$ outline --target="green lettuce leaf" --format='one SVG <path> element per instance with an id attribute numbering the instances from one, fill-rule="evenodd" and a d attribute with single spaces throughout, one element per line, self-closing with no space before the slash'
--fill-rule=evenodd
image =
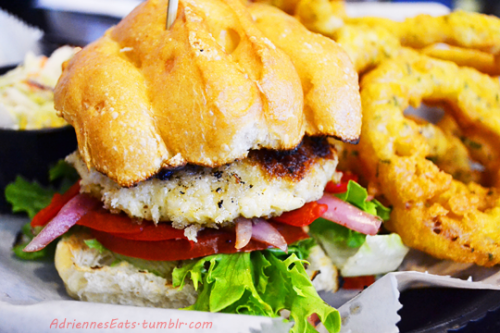
<path id="1" fill-rule="evenodd" d="M 337 332 L 341 329 L 339 312 L 321 300 L 312 284 L 304 268 L 305 261 L 299 258 L 307 258 L 312 247 L 316 245 L 315 241 L 309 238 L 290 245 L 288 254 L 279 250 L 271 249 L 249 253 L 217 254 L 198 259 L 188 260 L 181 262 L 149 262 L 156 264 L 152 267 L 147 261 L 113 253 L 116 259 L 112 266 L 122 261 L 126 261 L 141 269 L 156 273 L 158 266 L 167 264 L 169 271 L 165 269 L 158 275 L 170 278 L 170 274 L 165 276 L 165 272 L 171 273 L 174 287 L 182 288 L 190 279 L 198 293 L 197 302 L 184 310 L 192 310 L 244 314 L 277 317 L 282 309 L 291 311 L 290 318 L 296 322 L 292 332 L 316 332 L 314 328 L 306 321 L 309 316 L 316 313 L 322 321 L 329 332 Z M 109 251 L 95 239 L 84 241 L 89 247 L 102 251 Z M 172 268 L 177 265 L 182 267 Z"/>
<path id="2" fill-rule="evenodd" d="M 351 180 L 350 180 L 347 187 L 347 191 L 336 195 L 338 198 L 351 204 L 370 214 L 378 216 L 384 221 L 389 220 L 391 210 L 383 205 L 375 199 L 367 202 L 368 195 L 367 190 L 357 183 Z"/>
<path id="3" fill-rule="evenodd" d="M 318 218 L 309 226 L 311 234 L 325 247 L 326 242 L 334 243 L 337 250 L 346 246 L 346 254 L 353 252 L 349 248 L 353 249 L 358 248 L 364 244 L 366 237 L 364 234 L 357 232 L 345 227 L 322 218 Z M 370 214 L 378 216 L 385 221 L 389 219 L 391 210 L 383 205 L 378 201 L 374 199 L 367 202 L 368 195 L 367 190 L 354 181 L 350 180 L 347 187 L 347 191 L 336 195 L 340 199 L 349 203 Z"/>
<path id="4" fill-rule="evenodd" d="M 84 242 L 89 248 L 98 250 L 98 252 L 102 254 L 104 252 L 108 250 L 100 243 L 100 242 L 95 239 L 88 239 L 84 240 Z"/>
<path id="5" fill-rule="evenodd" d="M 302 240 L 293 244 L 288 247 L 288 253 L 286 253 L 280 249 L 276 248 L 267 249 L 266 251 L 271 252 L 277 257 L 281 259 L 284 259 L 294 253 L 300 260 L 304 260 L 308 258 L 310 254 L 310 249 L 317 244 L 311 237 L 306 239 Z"/>
<path id="6" fill-rule="evenodd" d="M 50 168 L 49 173 L 49 178 L 50 182 L 55 183 L 53 182 L 59 181 L 57 188 L 59 193 L 64 193 L 80 178 L 75 168 L 63 160 L 61 158 L 54 166 Z"/>
<path id="7" fill-rule="evenodd" d="M 173 285 L 182 288 L 188 280 L 192 281 L 194 286 L 199 292 L 196 303 L 185 309 L 202 311 L 234 313 L 277 317 L 282 309 L 290 310 L 290 318 L 296 322 L 291 332 L 315 332 L 314 328 L 306 321 L 309 316 L 316 313 L 319 317 L 329 332 L 338 332 L 340 328 L 340 316 L 338 311 L 328 305 L 319 297 L 304 268 L 303 261 L 299 257 L 304 257 L 314 243 L 310 239 L 291 246 L 289 255 L 272 250 L 258 251 L 250 253 L 218 254 L 191 261 L 182 267 L 173 270 Z"/>
<path id="8" fill-rule="evenodd" d="M 30 182 L 18 175 L 14 182 L 9 184 L 5 189 L 5 198 L 13 206 L 13 212 L 26 212 L 31 220 L 41 209 L 49 205 L 55 192 L 63 193 L 78 180 L 79 177 L 75 169 L 63 160 L 59 160 L 56 165 L 49 170 L 49 179 L 53 185 L 47 187 L 43 187 L 36 181 Z"/>
<path id="9" fill-rule="evenodd" d="M 341 244 L 350 248 L 359 248 L 365 241 L 366 235 L 352 230 L 348 228 L 338 224 L 322 218 L 317 218 L 309 227 L 309 232 L 315 236 L 319 236 L 323 239 L 336 243 Z"/>
<path id="10" fill-rule="evenodd" d="M 5 191 L 5 198 L 12 206 L 13 212 L 25 212 L 31 220 L 41 209 L 49 205 L 55 192 L 63 193 L 79 179 L 78 175 L 75 169 L 68 164 L 64 160 L 60 160 L 56 165 L 49 170 L 49 179 L 53 185 L 46 187 L 42 187 L 37 181 L 30 182 L 18 175 L 14 182 L 6 186 Z M 55 249 L 57 242 L 53 242 L 43 249 L 39 251 L 30 253 L 23 252 L 23 250 L 35 236 L 29 223 L 22 227 L 20 239 L 14 245 L 12 249 L 15 255 L 19 258 L 25 260 L 53 260 Z"/>
<path id="11" fill-rule="evenodd" d="M 45 188 L 36 182 L 29 182 L 19 176 L 17 176 L 16 180 L 5 188 L 5 194 L 6 200 L 13 206 L 13 212 L 26 212 L 31 220 L 41 209 L 42 209 L 49 205 L 55 192 L 52 188 Z"/>

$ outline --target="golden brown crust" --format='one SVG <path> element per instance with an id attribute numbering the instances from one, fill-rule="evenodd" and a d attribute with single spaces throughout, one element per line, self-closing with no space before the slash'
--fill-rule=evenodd
<path id="1" fill-rule="evenodd" d="M 295 19 L 276 8 L 260 4 L 251 4 L 249 9 L 258 27 L 273 43 L 284 51 L 291 59 L 300 77 L 304 94 L 304 113 L 306 120 L 306 135 L 329 135 L 348 142 L 357 142 L 361 129 L 361 103 L 359 95 L 358 76 L 348 55 L 339 45 L 332 40 L 319 34 L 310 32 Z"/>
<path id="2" fill-rule="evenodd" d="M 237 0 L 180 0 L 177 20 L 169 31 L 165 29 L 166 0 L 150 0 L 140 5 L 116 27 L 109 30 L 104 37 L 84 49 L 71 60 L 64 70 L 55 92 L 55 107 L 67 121 L 75 127 L 81 155 L 88 167 L 94 167 L 123 186 L 130 186 L 157 173 L 163 168 L 177 167 L 189 163 L 212 167 L 219 166 L 245 157 L 250 149 L 268 148 L 281 150 L 295 148 L 305 135 L 332 135 L 347 140 L 356 140 L 359 134 L 360 120 L 359 96 L 342 100 L 344 93 L 357 88 L 357 77 L 351 75 L 345 78 L 343 71 L 329 72 L 336 79 L 331 82 L 323 81 L 313 90 L 340 91 L 334 93 L 306 95 L 307 104 L 304 111 L 304 95 L 299 74 L 304 71 L 295 68 L 289 56 L 296 57 L 296 53 L 284 52 L 269 41 L 253 22 L 246 8 Z M 353 72 L 352 65 L 341 50 L 332 48 L 343 61 L 331 63 L 333 67 L 340 64 Z M 332 97 L 354 117 L 348 117 L 328 107 Z M 309 54 L 308 62 L 323 61 L 323 56 L 332 49 L 331 45 L 317 55 Z M 308 37 L 310 33 L 304 29 L 296 32 Z M 300 62 L 307 58 L 302 53 Z"/>

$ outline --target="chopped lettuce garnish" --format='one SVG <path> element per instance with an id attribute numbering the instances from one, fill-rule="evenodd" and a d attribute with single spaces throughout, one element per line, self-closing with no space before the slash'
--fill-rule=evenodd
<path id="1" fill-rule="evenodd" d="M 14 245 L 12 250 L 17 257 L 24 260 L 53 260 L 55 252 L 57 242 L 53 242 L 43 249 L 39 251 L 35 252 L 23 252 L 23 250 L 30 242 L 35 236 L 32 231 L 30 224 L 26 223 L 22 228 L 19 236 Z"/>
<path id="2" fill-rule="evenodd" d="M 236 313 L 277 317 L 282 309 L 290 310 L 290 318 L 296 322 L 291 332 L 316 332 L 312 325 L 308 323 L 307 318 L 312 314 L 316 313 L 329 332 L 338 332 L 340 328 L 340 316 L 338 311 L 328 305 L 319 297 L 310 280 L 303 266 L 304 261 L 299 259 L 299 255 L 305 257 L 304 249 L 308 251 L 314 243 L 308 240 L 307 243 L 289 246 L 291 254 L 284 256 L 280 253 L 273 250 L 257 251 L 250 253 L 218 254 L 195 260 L 184 266 L 173 270 L 173 285 L 182 288 L 189 278 L 199 293 L 196 303 L 185 309 L 215 312 Z"/>

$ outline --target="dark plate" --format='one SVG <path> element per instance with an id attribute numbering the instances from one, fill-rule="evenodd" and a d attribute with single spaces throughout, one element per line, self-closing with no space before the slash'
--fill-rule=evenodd
<path id="1" fill-rule="evenodd" d="M 403 319 L 397 324 L 402 333 L 427 333 L 450 332 L 468 333 L 479 332 L 500 332 L 500 291 L 482 290 L 472 290 L 445 288 L 408 289 L 401 294 L 400 300 L 404 307 L 398 312 Z"/>
<path id="2" fill-rule="evenodd" d="M 51 166 L 56 163 L 59 159 L 63 158 L 76 149 L 77 145 L 76 136 L 73 127 L 69 126 L 65 126 L 59 128 L 21 131 L 5 129 L 0 129 L 0 212 L 7 213 L 11 211 L 10 205 L 5 200 L 4 193 L 4 189 L 6 185 L 15 180 L 16 176 L 20 175 L 29 180 L 35 180 L 43 184 L 48 184 L 48 171 Z M 0 74 L 3 74 L 14 67 L 9 66 L 0 68 Z"/>

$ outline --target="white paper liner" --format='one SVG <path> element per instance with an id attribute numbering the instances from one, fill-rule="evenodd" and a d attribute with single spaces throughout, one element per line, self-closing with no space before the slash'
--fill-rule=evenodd
<path id="1" fill-rule="evenodd" d="M 22 62 L 26 53 L 31 51 L 38 55 L 39 51 L 38 42 L 43 35 L 42 31 L 36 28 L 29 26 L 15 17 L 0 9 L 0 66 L 16 65 Z"/>
<path id="2" fill-rule="evenodd" d="M 483 282 L 474 282 L 450 277 L 418 272 L 393 272 L 385 275 L 357 296 L 338 308 L 342 318 L 342 333 L 365 333 L 368 326 L 371 333 L 386 333 L 399 332 L 396 325 L 400 320 L 400 316 L 396 313 L 403 307 L 398 299 L 401 291 L 412 288 L 431 287 L 446 287 L 451 288 L 500 290 L 500 286 L 490 284 Z"/>

